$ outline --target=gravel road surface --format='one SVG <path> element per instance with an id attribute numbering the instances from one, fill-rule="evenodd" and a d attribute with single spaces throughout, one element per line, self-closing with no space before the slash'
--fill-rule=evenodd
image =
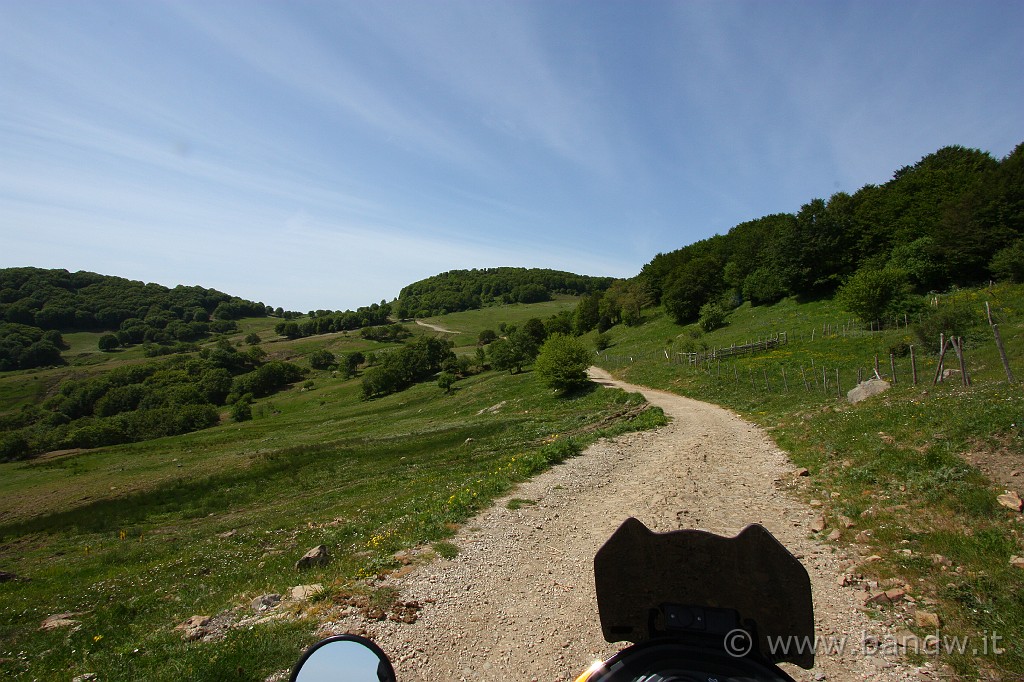
<path id="1" fill-rule="evenodd" d="M 361 629 L 392 655 L 400 682 L 475 680 L 571 681 L 595 659 L 608 657 L 620 647 L 603 641 L 595 600 L 592 562 L 595 552 L 626 518 L 633 515 L 655 531 L 696 528 L 731 536 L 755 521 L 767 527 L 807 568 L 813 584 L 817 636 L 846 639 L 844 653 L 819 653 L 813 671 L 784 666 L 798 680 L 937 680 L 936 669 L 911 667 L 889 649 L 887 654 L 864 655 L 865 636 L 884 643 L 895 634 L 884 622 L 869 619 L 861 605 L 860 586 L 840 586 L 842 574 L 856 571 L 857 559 L 816 538 L 810 527 L 818 512 L 793 495 L 795 468 L 764 431 L 724 409 L 706 403 L 615 381 L 596 367 L 590 373 L 597 382 L 642 392 L 652 404 L 662 407 L 672 422 L 665 428 L 598 441 L 581 455 L 519 486 L 514 493 L 466 524 L 452 541 L 461 549 L 455 559 L 432 562 L 384 583 L 400 589 L 401 599 L 418 601 L 423 607 L 415 624 L 356 620 L 354 616 L 321 625 L 324 633 Z M 511 511 L 505 504 L 512 496 L 536 502 Z"/>

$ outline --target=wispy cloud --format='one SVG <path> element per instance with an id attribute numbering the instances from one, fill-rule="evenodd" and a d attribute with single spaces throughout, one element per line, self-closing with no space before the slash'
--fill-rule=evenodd
<path id="1" fill-rule="evenodd" d="M 394 294 L 404 283 L 448 268 L 530 264 L 598 274 L 633 275 L 655 252 L 671 250 L 764 213 L 796 210 L 803 201 L 886 179 L 894 169 L 946 144 L 967 144 L 1005 155 L 1020 139 L 1020 112 L 1024 106 L 1024 50 L 1014 31 L 1024 19 L 1020 3 L 898 2 L 764 3 L 643 3 L 403 2 L 203 3 L 188 1 L 0 4 L 0 266 L 29 263 L 83 267 L 165 282 L 192 281 L 288 306 L 347 307 Z"/>
<path id="2" fill-rule="evenodd" d="M 472 160 L 473 150 L 462 144 L 458 136 L 446 134 L 444 127 L 424 119 L 415 99 L 391 82 L 376 83 L 368 79 L 347 48 L 346 40 L 352 37 L 352 27 L 335 24 L 337 35 L 318 23 L 316 11 L 298 12 L 291 5 L 246 3 L 244 7 L 229 5 L 214 7 L 169 2 L 167 7 L 181 15 L 196 30 L 204 34 L 231 55 L 314 106 L 325 107 L 339 117 L 352 119 L 394 143 L 460 162 Z"/>
<path id="3" fill-rule="evenodd" d="M 363 3 L 355 10 L 382 44 L 399 55 L 408 65 L 415 65 L 434 86 L 444 89 L 453 102 L 462 104 L 473 114 L 475 124 L 518 143 L 537 145 L 591 173 L 609 173 L 615 168 L 601 108 L 608 93 L 598 72 L 576 69 L 583 56 L 575 53 L 570 34 L 557 34 L 544 25 L 545 17 L 540 6 L 523 3 L 489 3 L 461 2 L 439 4 L 417 3 L 403 6 Z"/>

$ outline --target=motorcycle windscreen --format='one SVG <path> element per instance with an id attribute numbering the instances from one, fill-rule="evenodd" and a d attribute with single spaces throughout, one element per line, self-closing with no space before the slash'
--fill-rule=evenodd
<path id="1" fill-rule="evenodd" d="M 813 607 L 809 575 L 800 562 L 761 525 L 750 525 L 732 539 L 693 529 L 654 534 L 638 519 L 628 518 L 595 555 L 595 579 L 600 618 L 605 639 L 610 642 L 627 641 L 637 644 L 665 633 L 659 630 L 658 615 L 666 605 L 737 611 L 741 625 L 755 635 L 755 644 L 762 657 L 774 663 L 786 661 L 807 669 L 813 667 Z"/>

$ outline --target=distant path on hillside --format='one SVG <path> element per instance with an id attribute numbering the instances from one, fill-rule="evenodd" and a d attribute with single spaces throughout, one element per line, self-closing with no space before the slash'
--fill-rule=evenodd
<path id="1" fill-rule="evenodd" d="M 883 642 L 894 633 L 883 623 L 871 621 L 860 608 L 859 587 L 840 587 L 840 578 L 856 561 L 813 538 L 810 528 L 817 512 L 793 496 L 789 489 L 800 484 L 788 459 L 762 429 L 717 406 L 613 380 L 606 372 L 592 367 L 591 376 L 601 384 L 640 392 L 672 418 L 668 427 L 598 441 L 583 454 L 519 486 L 511 495 L 468 522 L 452 540 L 461 550 L 453 560 L 438 560 L 383 582 L 401 591 L 400 599 L 417 601 L 422 607 L 417 622 L 367 621 L 351 615 L 322 625 L 323 633 L 363 631 L 392 655 L 401 682 L 473 680 L 571 681 L 595 659 L 610 656 L 618 647 L 603 641 L 596 605 L 592 561 L 596 551 L 626 517 L 635 516 L 657 532 L 693 527 L 732 536 L 750 523 L 762 523 L 805 564 L 813 583 L 817 635 L 848 638 L 844 654 L 819 654 L 813 672 L 786 666 L 797 681 L 918 680 L 916 669 L 900 661 L 861 654 L 866 634 Z M 511 496 L 536 502 L 513 511 L 505 506 Z"/>
<path id="2" fill-rule="evenodd" d="M 418 319 L 415 319 L 416 324 L 433 330 L 441 333 L 456 334 L 462 333 L 461 332 L 450 330 L 440 326 L 428 323 Z"/>

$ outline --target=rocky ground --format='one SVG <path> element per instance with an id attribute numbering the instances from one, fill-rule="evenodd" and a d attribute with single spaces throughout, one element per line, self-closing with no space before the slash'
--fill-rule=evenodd
<path id="1" fill-rule="evenodd" d="M 865 558 L 850 555 L 819 539 L 828 533 L 813 505 L 806 504 L 794 491 L 805 481 L 765 432 L 724 409 L 667 393 L 621 384 L 595 368 L 596 381 L 644 393 L 650 402 L 663 408 L 672 421 L 666 428 L 599 441 L 581 455 L 520 486 L 514 493 L 469 522 L 452 541 L 461 550 L 453 560 L 440 559 L 388 578 L 378 585 L 398 590 L 399 602 L 419 609 L 414 623 L 412 618 L 366 618 L 366 611 L 350 608 L 320 624 L 323 635 L 355 631 L 370 636 L 392 656 L 401 682 L 464 680 L 536 680 L 546 682 L 573 680 L 593 660 L 609 656 L 620 647 L 603 641 L 595 600 L 592 561 L 596 551 L 626 517 L 635 516 L 656 532 L 692 527 L 732 536 L 749 523 L 763 524 L 804 563 L 812 579 L 817 636 L 844 640 L 844 652 L 819 653 L 813 671 L 785 666 L 797 680 L 938 680 L 940 671 L 930 663 L 918 668 L 904 661 L 895 643 L 907 633 L 903 624 L 910 607 L 899 587 L 864 584 L 856 568 Z M 865 597 L 880 597 L 885 586 L 899 605 L 883 604 L 871 619 Z M 510 510 L 507 504 L 512 497 L 533 502 Z"/>

